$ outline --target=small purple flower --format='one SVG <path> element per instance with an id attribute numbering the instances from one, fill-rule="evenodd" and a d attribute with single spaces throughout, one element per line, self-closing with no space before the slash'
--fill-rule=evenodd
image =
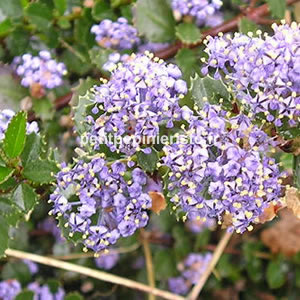
<path id="1" fill-rule="evenodd" d="M 17 280 L 13 279 L 9 280 L 8 280 L 0 282 L 0 299 L 5 300 L 14 300 L 16 296 L 20 293 L 22 289 L 21 285 Z"/>
<path id="2" fill-rule="evenodd" d="M 40 285 L 39 283 L 35 282 L 31 283 L 27 286 L 27 289 L 34 292 L 34 300 L 44 299 L 51 300 L 63 300 L 65 295 L 65 292 L 60 286 L 55 294 L 51 293 L 50 289 L 49 289 L 48 285 Z"/>
<path id="3" fill-rule="evenodd" d="M 119 259 L 119 254 L 117 253 L 112 249 L 109 253 L 105 254 L 106 253 L 100 254 L 101 255 L 97 258 L 95 258 L 95 262 L 97 266 L 98 267 L 106 270 L 110 270 L 111 269 L 118 263 Z"/>
<path id="4" fill-rule="evenodd" d="M 34 86 L 38 86 L 42 88 L 52 89 L 62 85 L 63 81 L 62 77 L 67 74 L 66 66 L 62 63 L 58 63 L 53 59 L 51 58 L 51 54 L 47 51 L 40 51 L 38 56 L 33 56 L 30 54 L 25 54 L 20 57 L 16 57 L 13 62 L 13 66 L 16 71 L 16 74 L 22 78 L 21 83 L 24 87 L 34 88 Z"/>
<path id="5" fill-rule="evenodd" d="M 29 260 L 24 259 L 23 261 L 27 266 L 29 270 L 32 275 L 36 274 L 39 270 L 39 268 L 37 264 Z"/>
<path id="6" fill-rule="evenodd" d="M 50 197 L 50 202 L 53 202 L 53 208 L 50 213 L 58 216 L 62 216 L 66 222 L 65 227 L 69 228 L 71 237 L 75 232 L 81 234 L 83 242 L 85 246 L 85 252 L 89 248 L 98 253 L 117 241 L 121 236 L 125 237 L 131 235 L 139 228 L 146 226 L 148 219 L 147 209 L 151 209 L 152 201 L 145 188 L 147 181 L 147 176 L 141 169 L 137 168 L 132 170 L 132 177 L 130 181 L 125 180 L 124 175 L 129 171 L 126 165 L 119 162 L 115 162 L 108 166 L 106 161 L 102 158 L 94 158 L 90 162 L 78 161 L 73 168 L 63 166 L 62 171 L 57 174 L 57 188 Z"/>
<path id="7" fill-rule="evenodd" d="M 106 48 L 110 48 L 120 50 L 132 49 L 132 48 L 140 43 L 140 40 L 138 36 L 138 32 L 136 28 L 128 23 L 127 19 L 121 17 L 115 22 L 108 19 L 103 20 L 99 25 L 92 25 L 91 32 L 96 35 L 96 40 L 100 46 Z"/>

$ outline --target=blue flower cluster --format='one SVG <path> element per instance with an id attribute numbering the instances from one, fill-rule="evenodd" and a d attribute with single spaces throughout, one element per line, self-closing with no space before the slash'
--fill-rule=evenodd
<path id="1" fill-rule="evenodd" d="M 14 300 L 19 293 L 20 293 L 22 289 L 21 285 L 17 280 L 13 279 L 9 280 L 8 280 L 0 282 L 0 299 L 5 300 Z"/>
<path id="2" fill-rule="evenodd" d="M 38 56 L 33 56 L 30 54 L 25 54 L 20 57 L 16 57 L 13 62 L 13 67 L 16 71 L 16 74 L 22 78 L 21 83 L 24 87 L 28 87 L 32 88 L 35 86 L 39 86 L 43 88 L 52 89 L 62 85 L 63 81 L 62 77 L 68 73 L 64 64 L 65 63 L 57 63 L 51 56 L 50 52 L 44 50 L 40 51 Z"/>
<path id="3" fill-rule="evenodd" d="M 65 292 L 60 286 L 58 289 L 56 293 L 54 294 L 51 292 L 48 286 L 49 285 L 41 285 L 35 281 L 27 286 L 27 289 L 34 292 L 34 300 L 44 299 L 51 300 L 63 300 L 65 296 Z"/>
<path id="4" fill-rule="evenodd" d="M 91 29 L 91 33 L 95 34 L 97 43 L 102 47 L 107 48 L 122 50 L 131 49 L 140 43 L 140 39 L 138 36 L 138 32 L 136 28 L 128 23 L 127 19 L 121 17 L 115 22 L 108 19 L 103 20 L 99 25 L 93 25 Z"/>
<path id="5" fill-rule="evenodd" d="M 205 229 L 209 229 L 211 230 L 215 228 L 216 224 L 215 219 L 211 218 L 207 218 L 203 220 L 195 218 L 196 219 L 188 219 L 185 223 L 186 228 L 191 232 L 194 233 L 200 233 L 204 231 Z"/>
<path id="6" fill-rule="evenodd" d="M 6 130 L 11 120 L 15 114 L 15 112 L 9 109 L 5 109 L 5 110 L 0 111 L 0 141 L 4 138 Z M 34 121 L 30 123 L 27 123 L 26 128 L 27 134 L 34 133 L 32 132 L 38 133 L 39 129 L 38 124 L 36 121 Z"/>
<path id="7" fill-rule="evenodd" d="M 222 16 L 218 13 L 223 3 L 221 0 L 172 0 L 172 8 L 176 19 L 178 20 L 182 19 L 182 17 L 186 16 L 190 16 L 194 18 L 198 26 L 207 26 L 211 27 L 219 25 L 223 20 Z"/>
<path id="8" fill-rule="evenodd" d="M 98 142 L 95 142 L 94 148 L 98 150 L 99 144 L 99 140 L 106 144 L 112 152 L 119 151 L 128 155 L 132 155 L 138 151 L 142 150 L 146 152 L 150 149 L 147 145 L 141 144 L 139 140 L 147 138 L 148 144 L 151 144 L 151 140 L 159 135 L 160 126 L 164 125 L 168 128 L 173 128 L 173 122 L 183 119 L 183 112 L 179 105 L 179 101 L 187 92 L 187 86 L 185 81 L 181 79 L 182 74 L 180 70 L 176 65 L 165 63 L 146 51 L 145 55 L 133 55 L 123 64 L 119 64 L 112 74 L 109 82 L 105 81 L 101 86 L 94 87 L 94 107 L 92 110 L 92 115 L 88 116 L 88 121 L 92 127 L 88 135 L 97 137 Z M 119 144 L 112 142 L 106 137 L 113 135 L 115 139 L 119 138 Z"/>
<path id="9" fill-rule="evenodd" d="M 269 36 L 265 33 L 262 37 L 262 31 L 257 31 L 258 37 L 253 37 L 252 34 L 246 35 L 236 33 L 232 38 L 230 34 L 214 38 L 209 37 L 206 42 L 207 47 L 206 50 L 209 56 L 208 60 L 202 59 L 206 64 L 202 71 L 205 75 L 212 69 L 214 72 L 214 78 L 219 79 L 223 74 L 226 81 L 232 85 L 237 95 L 242 104 L 242 108 L 249 111 L 250 115 L 263 117 L 264 122 L 274 122 L 275 126 L 281 126 L 284 121 L 288 121 L 291 126 L 295 126 L 299 125 L 300 107 L 300 50 L 299 46 L 300 40 L 300 24 L 293 23 L 290 25 L 279 25 L 273 24 L 274 36 Z"/>
<path id="10" fill-rule="evenodd" d="M 148 215 L 146 210 L 152 208 L 152 201 L 145 189 L 147 182 L 147 176 L 140 168 L 134 168 L 131 173 L 124 163 L 117 161 L 110 165 L 106 162 L 102 157 L 92 159 L 88 164 L 83 161 L 78 161 L 72 169 L 63 165 L 63 169 L 57 175 L 57 188 L 51 196 L 49 201 L 53 203 L 53 208 L 50 213 L 62 217 L 66 221 L 65 226 L 69 228 L 71 237 L 74 233 L 80 233 L 85 246 L 84 252 L 89 248 L 98 253 L 117 241 L 121 236 L 126 237 L 134 234 L 137 229 L 145 226 L 148 221 Z"/>
<path id="11" fill-rule="evenodd" d="M 242 114 L 232 117 L 218 106 L 206 104 L 200 112 L 198 117 L 191 120 L 189 128 L 184 133 L 190 137 L 190 143 L 176 143 L 163 147 L 166 155 L 163 159 L 163 165 L 170 167 L 168 189 L 175 209 L 179 206 L 186 214 L 184 218 L 204 220 L 208 218 L 216 218 L 220 223 L 230 217 L 231 221 L 231 228 L 242 234 L 247 228 L 250 232 L 253 228 L 252 223 L 258 222 L 259 217 L 270 203 L 280 201 L 281 189 L 281 182 L 279 168 L 274 159 L 264 155 L 270 146 L 274 146 L 274 142 L 261 130 L 252 124 L 249 118 Z"/>
<path id="12" fill-rule="evenodd" d="M 171 278 L 169 278 L 168 283 L 170 291 L 177 294 L 183 294 L 181 295 L 187 294 L 191 287 L 198 282 L 201 276 L 207 268 L 210 262 L 212 257 L 211 253 L 202 254 L 196 253 L 192 253 L 187 256 L 183 263 L 179 265 L 180 276 Z"/>

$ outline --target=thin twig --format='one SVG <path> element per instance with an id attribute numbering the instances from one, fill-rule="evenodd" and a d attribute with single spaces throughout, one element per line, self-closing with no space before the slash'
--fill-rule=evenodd
<path id="1" fill-rule="evenodd" d="M 89 253 L 72 253 L 67 255 L 57 256 L 54 255 L 50 257 L 52 257 L 56 259 L 65 260 L 71 260 L 85 258 L 95 257 L 95 253 L 91 252 L 87 252 Z M 136 243 L 128 247 L 123 247 L 111 249 L 109 252 L 110 254 L 116 253 L 120 254 L 132 252 L 136 250 L 140 247 L 140 243 Z"/>
<path id="2" fill-rule="evenodd" d="M 232 235 L 232 233 L 228 232 L 226 232 L 221 239 L 218 244 L 217 248 L 216 248 L 212 258 L 207 268 L 201 277 L 196 285 L 195 285 L 190 293 L 187 298 L 189 300 L 196 300 L 202 289 L 207 280 L 215 267 L 220 258 L 222 254 Z"/>
<path id="3" fill-rule="evenodd" d="M 125 278 L 111 274 L 93 269 L 62 261 L 52 258 L 38 255 L 16 250 L 10 249 L 5 250 L 5 255 L 21 259 L 27 259 L 45 265 L 54 267 L 81 274 L 97 279 L 116 284 L 128 287 L 129 288 L 152 294 L 159 297 L 170 300 L 184 300 L 184 298 L 175 294 L 155 288 L 153 288 L 144 284 Z"/>
<path id="4" fill-rule="evenodd" d="M 149 285 L 153 288 L 155 288 L 155 277 L 153 268 L 152 257 L 147 234 L 144 229 L 141 229 L 140 231 L 141 235 L 141 239 L 143 247 L 145 257 L 147 273 L 148 281 Z M 150 293 L 148 299 L 151 300 L 155 300 L 155 295 L 151 294 Z"/>

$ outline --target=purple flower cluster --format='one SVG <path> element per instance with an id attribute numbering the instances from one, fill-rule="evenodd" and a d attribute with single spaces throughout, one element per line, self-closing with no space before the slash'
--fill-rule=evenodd
<path id="1" fill-rule="evenodd" d="M 102 158 L 94 158 L 90 162 L 78 161 L 72 169 L 63 165 L 63 169 L 57 175 L 57 188 L 51 196 L 49 201 L 53 203 L 53 208 L 50 214 L 61 216 L 66 221 L 65 226 L 69 228 L 71 237 L 75 232 L 81 234 L 83 242 L 85 245 L 84 252 L 89 248 L 98 253 L 117 241 L 121 236 L 126 237 L 134 234 L 137 229 L 146 226 L 148 219 L 147 209 L 151 208 L 152 204 L 151 198 L 144 190 L 147 183 L 147 176 L 141 169 L 135 168 L 130 172 L 126 165 L 121 162 L 117 161 L 110 165 Z"/>
<path id="2" fill-rule="evenodd" d="M 221 0 L 172 0 L 172 8 L 176 19 L 179 20 L 184 16 L 190 16 L 194 18 L 198 26 L 217 26 L 224 20 L 218 12 L 221 7 L 223 3 Z"/>
<path id="3" fill-rule="evenodd" d="M 185 132 L 191 142 L 185 143 L 177 143 L 163 147 L 166 155 L 162 163 L 170 168 L 168 188 L 170 192 L 171 200 L 174 204 L 174 209 L 180 207 L 186 214 L 183 218 L 196 219 L 216 218 L 220 223 L 226 219 L 231 218 L 231 229 L 241 233 L 248 229 L 250 231 L 253 227 L 251 223 L 255 223 L 268 205 L 279 201 L 281 193 L 281 181 L 279 168 L 274 159 L 264 155 L 274 143 L 262 130 L 252 124 L 249 118 L 242 114 L 232 117 L 218 106 L 206 104 L 199 113 L 199 117 L 191 120 L 189 128 Z"/>
<path id="4" fill-rule="evenodd" d="M 182 273 L 177 277 L 169 278 L 168 283 L 170 291 L 177 294 L 187 294 L 192 285 L 196 284 L 208 266 L 212 257 L 211 253 L 202 254 L 194 253 L 190 253 L 187 257 L 182 264 L 179 265 L 179 271 Z"/>
<path id="5" fill-rule="evenodd" d="M 63 80 L 62 78 L 67 72 L 66 68 L 64 63 L 57 63 L 51 56 L 50 52 L 44 50 L 40 51 L 38 56 L 33 56 L 30 54 L 25 54 L 20 57 L 16 57 L 13 62 L 13 66 L 17 74 L 22 78 L 21 83 L 24 87 L 30 87 L 32 88 L 35 84 L 43 88 L 52 89 L 57 87 L 63 84 Z"/>
<path id="6" fill-rule="evenodd" d="M 22 289 L 21 285 L 17 280 L 13 279 L 9 280 L 8 280 L 0 282 L 0 299 L 3 300 L 14 300 L 19 293 L 20 293 Z"/>
<path id="7" fill-rule="evenodd" d="M 6 130 L 11 120 L 15 114 L 15 112 L 9 109 L 5 109 L 5 110 L 0 111 L 0 141 L 4 138 Z M 38 133 L 39 129 L 38 124 L 36 121 L 34 121 L 30 123 L 27 123 L 26 128 L 27 134 L 34 133 L 32 132 Z"/>
<path id="8" fill-rule="evenodd" d="M 33 300 L 45 299 L 50 300 L 63 300 L 65 295 L 65 292 L 60 286 L 55 294 L 51 293 L 50 289 L 49 289 L 48 285 L 41 285 L 35 281 L 27 286 L 27 289 L 34 292 L 34 296 Z"/>
<path id="9" fill-rule="evenodd" d="M 209 57 L 202 71 L 205 75 L 211 70 L 215 70 L 214 77 L 218 79 L 225 74 L 225 80 L 233 86 L 238 98 L 241 102 L 242 108 L 249 111 L 250 115 L 263 117 L 264 122 L 274 122 L 275 126 L 281 126 L 284 121 L 288 121 L 291 126 L 299 125 L 300 107 L 300 50 L 299 46 L 300 40 L 300 24 L 293 23 L 290 25 L 279 25 L 273 24 L 274 36 L 269 36 L 265 33 L 262 38 L 262 33 L 258 30 L 259 37 L 253 37 L 251 33 L 245 35 L 237 33 L 232 38 L 229 34 L 215 38 L 209 37 L 206 42 L 207 46 L 206 51 Z"/>
<path id="10" fill-rule="evenodd" d="M 39 268 L 37 264 L 32 261 L 24 259 L 23 262 L 24 263 L 26 264 L 29 270 L 32 275 L 36 274 L 39 270 Z"/>
<path id="11" fill-rule="evenodd" d="M 113 251 L 112 249 L 109 253 L 105 253 L 101 254 L 98 258 L 95 258 L 95 262 L 97 266 L 98 267 L 103 269 L 108 270 L 112 269 L 118 262 L 120 258 L 118 253 Z"/>
<path id="12" fill-rule="evenodd" d="M 92 115 L 88 116 L 88 121 L 92 127 L 88 135 L 99 137 L 93 148 L 98 149 L 99 145 L 99 140 L 106 144 L 112 151 L 119 151 L 131 156 L 137 151 L 143 150 L 146 154 L 151 149 L 146 145 L 139 143 L 146 138 L 150 145 L 152 140 L 159 135 L 159 126 L 163 125 L 169 128 L 173 128 L 173 122 L 177 120 L 181 120 L 183 112 L 179 105 L 179 101 L 187 92 L 187 86 L 185 81 L 181 79 L 182 74 L 179 68 L 172 64 L 167 64 L 155 57 L 146 51 L 145 55 L 133 55 L 123 64 L 119 65 L 113 72 L 109 82 L 105 81 L 102 85 L 94 88 L 94 107 L 92 110 Z M 106 138 L 111 135 L 120 140 L 118 145 Z M 99 115 L 102 110 L 105 113 Z"/>
<path id="13" fill-rule="evenodd" d="M 103 20 L 99 25 L 93 25 L 90 32 L 96 35 L 96 40 L 101 47 L 122 50 L 131 49 L 140 43 L 140 38 L 138 37 L 138 33 L 137 29 L 128 23 L 127 19 L 121 17 L 115 22 L 108 19 Z"/>

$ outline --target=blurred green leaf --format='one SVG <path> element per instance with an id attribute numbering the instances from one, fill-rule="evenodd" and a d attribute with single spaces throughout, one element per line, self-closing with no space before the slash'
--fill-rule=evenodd
<path id="1" fill-rule="evenodd" d="M 278 260 L 274 260 L 276 261 L 270 261 L 267 267 L 266 276 L 268 284 L 271 289 L 275 289 L 279 288 L 284 284 L 286 280 L 286 275 L 283 266 L 282 261 Z"/>
<path id="2" fill-rule="evenodd" d="M 67 7 L 67 0 L 53 0 L 54 2 L 55 7 L 58 11 L 61 14 L 59 15 L 63 15 Z"/>
<path id="3" fill-rule="evenodd" d="M 35 99 L 33 102 L 33 107 L 32 107 L 37 117 L 41 119 L 42 121 L 51 120 L 53 117 L 55 112 L 53 104 L 53 102 L 46 98 L 41 98 L 43 99 Z"/>
<path id="4" fill-rule="evenodd" d="M 37 199 L 38 199 L 37 195 L 33 189 L 28 184 L 24 183 L 20 183 L 19 185 L 14 191 L 12 195 L 12 202 L 23 211 L 23 212 L 27 214 L 37 203 Z"/>
<path id="5" fill-rule="evenodd" d="M 0 215 L 0 258 L 4 256 L 4 253 L 5 251 L 8 247 L 9 236 L 8 233 L 9 228 L 8 224 L 5 219 L 5 217 Z"/>
<path id="6" fill-rule="evenodd" d="M 74 293 L 70 293 L 65 296 L 64 300 L 84 300 L 84 299 L 79 293 L 75 292 Z"/>
<path id="7" fill-rule="evenodd" d="M 16 56 L 21 55 L 25 53 L 29 47 L 30 41 L 30 35 L 27 31 L 20 27 L 16 27 L 13 31 L 8 37 L 7 35 L 6 44 L 6 45 L 12 56 Z M 19 86 L 19 90 L 21 88 L 20 84 Z"/>
<path id="8" fill-rule="evenodd" d="M 99 47 L 95 48 L 94 48 L 89 51 L 89 55 L 92 63 L 97 67 L 105 74 L 109 74 L 109 72 L 103 70 L 103 66 L 108 60 L 109 55 L 114 52 L 110 49 L 97 48 Z"/>
<path id="9" fill-rule="evenodd" d="M 140 167 L 147 172 L 153 172 L 157 167 L 157 163 L 159 160 L 159 156 L 156 150 L 152 148 L 152 150 L 150 154 L 146 154 L 142 151 L 139 151 L 137 154 L 137 161 Z"/>
<path id="10" fill-rule="evenodd" d="M 43 184 L 50 183 L 54 181 L 54 176 L 59 170 L 55 162 L 54 161 L 46 160 L 38 160 L 36 161 L 26 165 L 23 172 L 23 176 L 29 180 L 34 182 L 36 183 Z"/>
<path id="11" fill-rule="evenodd" d="M 13 262 L 9 262 L 5 264 L 2 270 L 2 278 L 5 280 L 12 279 L 12 278 L 17 280 L 21 282 L 22 284 L 26 284 L 30 282 L 32 278 L 32 276 L 28 267 L 24 262 L 20 261 L 17 261 Z"/>
<path id="12" fill-rule="evenodd" d="M 3 151 L 4 149 L 6 155 L 10 158 L 14 158 L 18 156 L 22 153 L 25 144 L 26 138 L 26 124 L 27 116 L 25 112 L 20 112 L 14 116 L 11 120 L 6 131 L 4 140 L 3 145 Z"/>
<path id="13" fill-rule="evenodd" d="M 172 234 L 175 240 L 175 244 L 174 249 L 177 261 L 181 261 L 183 259 L 191 252 L 192 252 L 192 243 L 183 227 L 181 225 L 177 225 L 173 227 Z"/>
<path id="14" fill-rule="evenodd" d="M 75 21 L 74 30 L 74 37 L 77 42 L 81 44 L 90 48 L 94 43 L 94 35 L 92 35 L 90 31 L 92 24 L 93 26 L 93 21 L 90 15 L 86 15 Z"/>
<path id="15" fill-rule="evenodd" d="M 0 24 L 0 37 L 4 36 L 11 32 L 13 29 L 13 25 L 10 19 L 7 19 L 3 21 Z"/>
<path id="16" fill-rule="evenodd" d="M 50 8 L 46 5 L 42 3 L 38 2 L 33 2 L 35 3 L 30 3 L 26 9 L 25 8 L 25 13 L 27 17 L 32 24 L 36 25 L 38 30 L 42 30 L 40 31 L 46 30 L 51 26 L 52 16 L 52 12 Z"/>
<path id="17" fill-rule="evenodd" d="M 173 41 L 175 38 L 175 22 L 172 10 L 167 0 L 138 0 L 136 6 L 136 26 L 140 34 L 145 36 L 149 41 L 161 43 Z"/>
<path id="18" fill-rule="evenodd" d="M 176 36 L 185 44 L 194 44 L 200 41 L 201 39 L 201 34 L 200 29 L 195 25 L 197 24 L 189 23 L 182 23 L 177 26 L 176 27 Z"/>
<path id="19" fill-rule="evenodd" d="M 267 0 L 268 5 L 269 5 L 272 17 L 280 19 L 283 19 L 285 15 L 286 7 L 286 1 L 276 0 Z"/>
<path id="20" fill-rule="evenodd" d="M 154 257 L 153 261 L 154 265 L 156 279 L 159 280 L 165 280 L 168 278 L 176 275 L 176 261 L 170 250 L 165 249 L 163 250 L 156 250 L 154 253 Z"/>
<path id="21" fill-rule="evenodd" d="M 300 156 L 298 155 L 299 156 L 294 156 L 293 170 L 294 180 L 295 185 L 299 190 L 300 188 Z"/>
<path id="22" fill-rule="evenodd" d="M 0 184 L 1 184 L 5 182 L 11 177 L 14 172 L 14 170 L 10 168 L 6 167 L 0 166 Z"/>
<path id="23" fill-rule="evenodd" d="M 21 16 L 22 16 L 23 10 L 20 0 L 10 0 L 8 1 L 0 1 L 0 12 L 2 11 L 3 14 L 10 17 L 17 18 Z"/>
<path id="24" fill-rule="evenodd" d="M 113 7 L 117 7 L 122 5 L 127 4 L 132 2 L 132 0 L 110 0 L 112 8 Z"/>
<path id="25" fill-rule="evenodd" d="M 25 290 L 23 291 L 16 296 L 15 300 L 34 300 L 34 293 L 33 291 Z"/>
<path id="26" fill-rule="evenodd" d="M 257 24 L 245 17 L 244 17 L 239 20 L 239 30 L 241 33 L 248 34 L 248 32 L 253 32 L 255 37 L 256 33 L 256 30 L 257 32 L 258 28 Z"/>
<path id="27" fill-rule="evenodd" d="M 97 0 L 92 9 L 92 14 L 93 18 L 97 21 L 101 21 L 105 19 L 115 20 L 117 17 L 113 10 L 110 6 L 109 3 L 102 0 Z"/>

